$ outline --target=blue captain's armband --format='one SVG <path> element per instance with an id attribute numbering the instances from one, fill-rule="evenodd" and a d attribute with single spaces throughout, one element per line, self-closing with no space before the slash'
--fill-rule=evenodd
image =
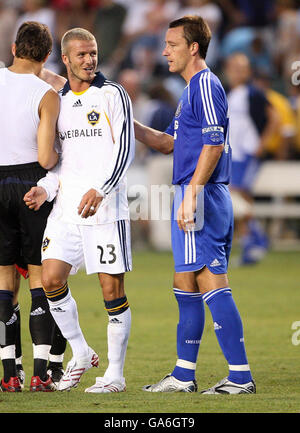
<path id="1" fill-rule="evenodd" d="M 221 126 L 209 126 L 202 129 L 203 141 L 203 143 L 208 144 L 215 145 L 219 145 L 224 143 L 224 128 Z"/>

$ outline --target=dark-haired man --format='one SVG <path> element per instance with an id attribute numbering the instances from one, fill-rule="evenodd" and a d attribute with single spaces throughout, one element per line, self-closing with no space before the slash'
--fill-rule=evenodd
<path id="1" fill-rule="evenodd" d="M 205 321 L 203 300 L 205 300 L 211 312 L 218 341 L 229 366 L 229 375 L 215 386 L 203 392 L 210 394 L 226 393 L 230 394 L 251 393 L 255 392 L 255 385 L 252 378 L 245 351 L 242 323 L 229 286 L 227 272 L 233 229 L 233 215 L 230 195 L 228 190 L 231 162 L 231 151 L 228 139 L 228 130 L 227 103 L 225 93 L 219 80 L 206 65 L 205 58 L 211 36 L 209 27 L 200 16 L 187 16 L 172 22 L 167 31 L 163 54 L 167 59 L 170 72 L 180 74 L 187 83 L 177 108 L 173 121 L 164 134 L 135 122 L 135 137 L 147 145 L 164 153 L 174 151 L 173 174 L 173 183 L 176 187 L 171 221 L 173 254 L 175 263 L 174 292 L 179 308 L 179 321 L 177 329 L 177 361 L 173 372 L 154 385 L 146 385 L 143 389 L 150 392 L 197 392 L 195 376 L 196 364 Z"/>
<path id="2" fill-rule="evenodd" d="M 13 307 L 13 298 L 15 286 L 15 266 L 21 256 L 28 268 L 30 289 L 32 298 L 30 321 L 30 330 L 33 344 L 34 366 L 30 387 L 31 391 L 52 391 L 54 387 L 52 381 L 47 374 L 47 364 L 54 325 L 43 290 L 41 280 L 41 248 L 42 238 L 48 215 L 51 209 L 51 204 L 47 203 L 37 212 L 30 212 L 23 201 L 24 194 L 58 162 L 58 155 L 54 147 L 57 119 L 59 111 L 59 98 L 57 92 L 51 86 L 38 77 L 52 49 L 52 38 L 47 26 L 36 22 L 26 22 L 21 25 L 12 48 L 14 59 L 12 66 L 0 70 L 0 109 L 1 113 L 0 124 L 1 137 L 0 146 L 0 294 L 1 356 L 4 372 L 4 377 L 1 382 L 1 391 L 17 392 L 22 389 L 16 370 L 15 353 L 16 325 L 17 317 Z"/>

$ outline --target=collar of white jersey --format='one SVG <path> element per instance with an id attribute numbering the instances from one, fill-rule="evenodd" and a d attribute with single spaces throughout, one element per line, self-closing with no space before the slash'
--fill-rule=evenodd
<path id="1" fill-rule="evenodd" d="M 96 72 L 95 77 L 91 83 L 90 86 L 94 86 L 100 88 L 102 87 L 106 79 L 102 73 L 100 72 Z M 71 90 L 69 82 L 69 79 L 65 84 L 62 90 L 62 96 L 64 96 Z"/>

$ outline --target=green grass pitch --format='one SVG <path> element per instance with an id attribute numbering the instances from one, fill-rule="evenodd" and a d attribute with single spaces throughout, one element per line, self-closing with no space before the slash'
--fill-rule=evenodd
<path id="1" fill-rule="evenodd" d="M 300 346 L 298 342 L 297 329 L 291 326 L 300 320 L 300 303 L 299 276 L 300 252 L 271 252 L 259 266 L 229 269 L 230 285 L 243 320 L 247 354 L 257 386 L 257 395 L 225 396 L 206 396 L 199 394 L 153 394 L 142 391 L 142 385 L 160 380 L 164 374 L 172 371 L 176 357 L 176 328 L 178 317 L 177 306 L 172 290 L 173 262 L 171 253 L 141 252 L 133 255 L 134 270 L 126 276 L 126 291 L 132 312 L 132 329 L 128 347 L 125 371 L 127 392 L 107 395 L 84 394 L 84 389 L 93 383 L 96 376 L 102 376 L 107 365 L 106 329 L 107 319 L 96 275 L 86 276 L 83 271 L 70 278 L 69 284 L 78 306 L 81 327 L 89 344 L 100 356 L 100 367 L 91 369 L 84 375 L 78 388 L 66 393 L 29 393 L 29 386 L 32 370 L 32 347 L 28 329 L 30 298 L 27 283 L 23 279 L 19 298 L 21 309 L 23 353 L 23 363 L 26 374 L 25 390 L 20 394 L 0 393 L 0 413 L 177 413 L 294 413 L 300 411 Z M 206 306 L 206 325 L 199 353 L 197 368 L 197 379 L 200 390 L 211 386 L 227 375 L 227 366 L 217 343 L 209 310 Z M 65 356 L 64 366 L 72 355 L 68 346 Z"/>

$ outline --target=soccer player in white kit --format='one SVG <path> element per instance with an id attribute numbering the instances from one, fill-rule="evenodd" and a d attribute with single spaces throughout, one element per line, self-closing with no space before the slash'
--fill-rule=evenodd
<path id="1" fill-rule="evenodd" d="M 123 371 L 131 323 L 131 314 L 124 288 L 124 273 L 131 270 L 130 232 L 126 182 L 126 172 L 134 156 L 134 133 L 131 103 L 127 94 L 121 86 L 105 79 L 101 73 L 97 73 L 97 44 L 93 35 L 84 29 L 76 28 L 68 31 L 62 38 L 62 58 L 67 70 L 68 80 L 61 93 L 61 109 L 58 121 L 58 132 L 62 150 L 60 162 L 55 169 L 24 197 L 26 204 L 35 211 L 46 199 L 50 201 L 57 196 L 45 230 L 42 248 L 43 282 L 51 313 L 71 347 L 73 356 L 58 387 L 59 390 L 67 390 L 77 385 L 83 373 L 93 366 L 98 366 L 98 356 L 88 345 L 80 328 L 76 303 L 71 294 L 67 281 L 69 273 L 75 273 L 84 261 L 87 274 L 97 273 L 103 293 L 105 308 L 109 316 L 107 332 L 108 344 L 108 367 L 103 377 L 97 377 L 94 385 L 86 389 L 86 392 L 99 393 L 120 392 L 126 389 Z"/>

